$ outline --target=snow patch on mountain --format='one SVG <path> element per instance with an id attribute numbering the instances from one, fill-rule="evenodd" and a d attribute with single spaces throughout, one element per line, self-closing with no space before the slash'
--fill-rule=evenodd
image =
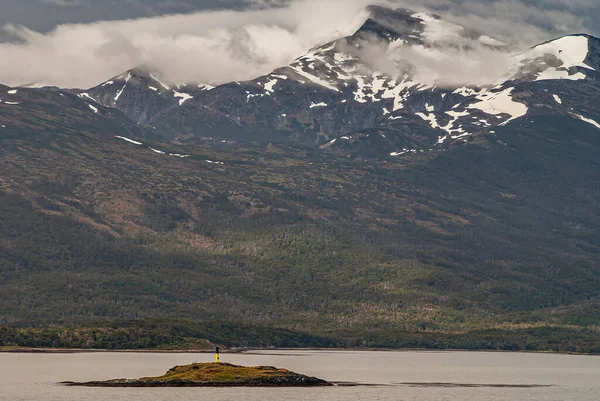
<path id="1" fill-rule="evenodd" d="M 142 145 L 142 143 L 137 141 L 135 141 L 126 137 L 120 136 L 115 136 L 115 138 L 117 138 L 133 144 L 138 145 Z"/>
<path id="2" fill-rule="evenodd" d="M 571 80 L 582 80 L 587 78 L 585 71 L 596 71 L 586 63 L 590 48 L 589 37 L 581 35 L 571 35 L 562 37 L 558 39 L 541 44 L 515 56 L 514 58 L 515 66 L 506 77 L 516 76 L 533 72 L 535 75 L 535 81 L 556 80 L 566 79 Z"/>
<path id="3" fill-rule="evenodd" d="M 435 129 L 441 128 L 437 121 L 436 117 L 433 113 L 427 114 L 419 112 L 416 113 L 416 115 L 426 121 L 429 122 L 430 126 Z"/>
<path id="4" fill-rule="evenodd" d="M 594 126 L 599 129 L 600 129 L 600 124 L 594 120 L 580 115 L 575 115 L 576 117 L 585 122 Z"/>
<path id="5" fill-rule="evenodd" d="M 184 104 L 187 100 L 193 99 L 193 96 L 192 96 L 188 94 L 175 91 L 174 92 L 174 97 L 179 98 L 180 98 L 179 103 L 180 106 Z"/>
<path id="6" fill-rule="evenodd" d="M 375 72 L 369 77 L 364 77 L 357 74 L 354 78 L 356 79 L 358 88 L 354 95 L 355 102 L 366 103 L 369 101 L 374 102 L 378 102 L 382 100 L 382 97 L 378 96 L 380 92 L 387 89 L 390 79 L 381 73 L 379 72 Z"/>
<path id="7" fill-rule="evenodd" d="M 577 36 L 566 36 L 550 42 L 537 46 L 533 48 L 533 54 L 539 56 L 547 54 L 551 54 L 557 57 L 563 63 L 562 67 L 569 69 L 575 67 L 580 67 L 595 70 L 585 63 L 589 53 L 589 39 L 584 36 Z"/>
<path id="8" fill-rule="evenodd" d="M 215 86 L 207 84 L 205 84 L 199 83 L 201 84 L 197 84 L 197 88 L 203 91 L 209 91 L 215 88 Z"/>
<path id="9" fill-rule="evenodd" d="M 464 97 L 472 97 L 482 93 L 485 92 L 485 89 L 478 89 L 470 87 L 461 87 L 456 89 L 451 93 L 456 94 L 458 94 Z"/>
<path id="10" fill-rule="evenodd" d="M 447 111 L 444 113 L 452 118 L 450 122 L 445 126 L 440 128 L 448 133 L 448 135 L 438 138 L 437 144 L 443 144 L 446 140 L 451 139 L 457 139 L 471 134 L 466 132 L 460 124 L 457 127 L 457 123 L 461 117 L 471 116 L 468 111 L 459 112 L 453 111 Z"/>
<path id="11" fill-rule="evenodd" d="M 262 84 L 265 90 L 268 94 L 270 94 L 274 93 L 274 88 L 277 83 L 278 83 L 278 79 L 274 78 L 276 79 L 272 79 L 267 82 L 263 84 Z"/>
<path id="12" fill-rule="evenodd" d="M 115 105 L 117 101 L 118 102 L 119 99 L 123 92 L 127 86 L 128 83 L 132 76 L 131 72 L 128 72 L 128 73 L 125 79 L 125 83 L 121 89 L 122 90 L 118 91 L 114 98 Z"/>
<path id="13" fill-rule="evenodd" d="M 162 82 L 162 81 L 152 74 L 149 74 L 150 78 L 151 78 L 159 84 L 165 89 L 170 91 L 171 89 L 172 88 L 168 85 Z"/>
<path id="14" fill-rule="evenodd" d="M 501 124 L 504 125 L 511 121 L 526 115 L 528 111 L 528 107 L 523 103 L 514 101 L 511 95 L 514 89 L 513 87 L 497 92 L 487 92 L 475 97 L 480 101 L 468 106 L 469 109 L 477 109 L 482 111 L 487 114 L 494 115 L 509 114 L 510 118 Z"/>
<path id="15" fill-rule="evenodd" d="M 116 104 L 118 101 L 120 97 L 125 89 L 127 85 L 126 83 L 116 94 L 114 98 L 114 103 Z"/>
<path id="16" fill-rule="evenodd" d="M 292 70 L 297 74 L 307 79 L 313 83 L 331 90 L 337 92 L 341 91 L 336 87 L 327 81 L 317 76 L 303 70 L 300 67 L 292 65 L 290 68 Z"/>
<path id="17" fill-rule="evenodd" d="M 96 99 L 95 99 L 87 93 L 81 93 L 77 95 L 81 98 L 86 98 L 95 102 L 96 102 Z"/>

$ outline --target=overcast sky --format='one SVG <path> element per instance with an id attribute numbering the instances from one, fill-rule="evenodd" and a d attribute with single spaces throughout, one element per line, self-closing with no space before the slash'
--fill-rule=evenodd
<path id="1" fill-rule="evenodd" d="M 600 0 L 54 0 L 0 0 L 0 82 L 11 85 L 33 82 L 51 85 L 75 87 L 92 86 L 139 64 L 153 64 L 163 68 L 172 80 L 216 83 L 253 78 L 288 63 L 311 47 L 342 36 L 352 34 L 367 17 L 362 10 L 370 3 L 390 3 L 421 11 L 432 11 L 453 22 L 479 30 L 513 44 L 528 46 L 565 34 L 576 33 L 589 33 L 600 37 Z"/>
<path id="2" fill-rule="evenodd" d="M 204 9 L 237 8 L 246 1 L 242 0 L 0 0 L 0 26 L 8 23 L 21 24 L 38 31 L 48 31 L 60 24 L 71 23 L 86 23 L 103 20 L 114 20 L 156 16 L 174 13 L 188 13 Z"/>
<path id="3" fill-rule="evenodd" d="M 271 3 L 281 3 L 287 0 L 88 0 L 0 0 L 0 26 L 10 23 L 23 25 L 34 30 L 44 32 L 66 23 L 86 23 L 104 20 L 115 20 L 157 16 L 176 13 L 189 13 L 201 10 L 213 9 L 237 9 L 249 6 L 263 7 Z M 600 36 L 600 0 L 430 0 L 410 1 L 406 4 L 423 4 L 442 13 L 453 8 L 479 15 L 484 8 L 493 9 L 499 14 L 509 14 L 519 10 L 521 5 L 526 5 L 544 12 L 565 13 L 569 20 L 573 15 L 581 19 L 582 25 L 588 33 Z M 549 25 L 556 21 L 548 21 Z"/>

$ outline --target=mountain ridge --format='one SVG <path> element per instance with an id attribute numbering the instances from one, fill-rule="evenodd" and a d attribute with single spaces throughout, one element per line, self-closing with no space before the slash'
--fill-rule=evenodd
<path id="1" fill-rule="evenodd" d="M 159 131 L 177 141 L 203 142 L 233 140 L 244 143 L 293 143 L 334 149 L 340 145 L 339 138 L 346 138 L 355 133 L 376 130 L 387 139 L 394 138 L 384 154 L 398 154 L 415 149 L 429 149 L 449 141 L 463 141 L 474 135 L 484 134 L 512 119 L 523 118 L 531 107 L 521 101 L 525 98 L 512 88 L 521 83 L 546 79 L 567 79 L 596 78 L 595 71 L 583 68 L 583 62 L 564 68 L 566 60 L 555 47 L 562 41 L 585 37 L 588 42 L 590 62 L 599 66 L 600 46 L 596 38 L 584 34 L 568 35 L 542 43 L 514 56 L 515 67 L 496 86 L 466 85 L 448 86 L 414 80 L 410 65 L 394 67 L 396 77 L 376 70 L 359 54 L 365 49 L 385 43 L 385 52 L 392 62 L 402 61 L 402 49 L 406 47 L 425 54 L 444 46 L 472 51 L 475 45 L 507 53 L 507 45 L 480 32 L 446 22 L 439 16 L 377 6 L 368 6 L 369 14 L 362 26 L 350 37 L 338 39 L 313 49 L 290 64 L 276 69 L 272 73 L 249 81 L 225 83 L 216 87 L 204 84 L 182 85 L 165 84 L 150 67 L 140 66 L 79 94 L 107 107 L 119 108 L 135 122 Z M 576 118 L 595 121 L 596 115 L 585 115 L 580 111 L 572 114 Z M 537 51 L 545 46 L 555 54 Z M 437 139 L 431 138 L 430 130 L 438 131 Z M 424 136 L 414 132 L 415 125 Z M 364 148 L 363 154 L 372 151 Z"/>

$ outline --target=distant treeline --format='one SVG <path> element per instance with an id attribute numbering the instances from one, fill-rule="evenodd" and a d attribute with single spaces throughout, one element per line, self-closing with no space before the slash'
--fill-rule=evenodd
<path id="1" fill-rule="evenodd" d="M 350 347 L 394 348 L 399 349 L 404 348 L 450 350 L 488 350 L 558 352 L 571 353 L 600 354 L 600 333 L 591 329 L 577 329 L 546 327 L 512 330 L 486 330 L 457 334 L 433 333 L 400 333 L 380 334 L 367 338 L 357 339 L 347 342 Z"/>
<path id="2" fill-rule="evenodd" d="M 472 350 L 536 351 L 600 354 L 600 333 L 593 329 L 577 329 L 544 327 L 514 330 L 489 330 L 455 334 L 423 332 L 382 332 L 366 337 L 354 338 L 350 335 L 341 333 L 330 337 L 319 336 L 278 328 L 254 326 L 223 322 L 179 322 L 148 321 L 144 322 L 118 322 L 94 326 L 61 328 L 54 327 L 42 328 L 22 328 L 6 327 L 0 328 L 0 346 L 9 347 L 98 349 L 115 350 L 131 349 L 138 350 L 157 350 L 210 349 L 215 344 L 231 347 L 270 348 L 378 348 L 403 349 Z"/>
<path id="3" fill-rule="evenodd" d="M 36 348 L 64 348 L 120 350 L 125 349 L 210 349 L 214 343 L 228 347 L 249 347 L 264 348 L 273 347 L 288 348 L 311 347 L 318 348 L 339 347 L 344 344 L 328 338 L 315 336 L 283 329 L 245 325 L 222 322 L 200 322 L 202 323 L 154 321 L 150 322 L 121 322 L 88 326 L 65 327 L 23 328 L 0 327 L 0 346 L 9 346 Z"/>

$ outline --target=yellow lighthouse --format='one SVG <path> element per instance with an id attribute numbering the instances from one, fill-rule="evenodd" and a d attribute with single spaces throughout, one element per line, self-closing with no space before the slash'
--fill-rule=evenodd
<path id="1" fill-rule="evenodd" d="M 215 363 L 220 363 L 220 352 L 219 347 L 216 347 Z"/>

